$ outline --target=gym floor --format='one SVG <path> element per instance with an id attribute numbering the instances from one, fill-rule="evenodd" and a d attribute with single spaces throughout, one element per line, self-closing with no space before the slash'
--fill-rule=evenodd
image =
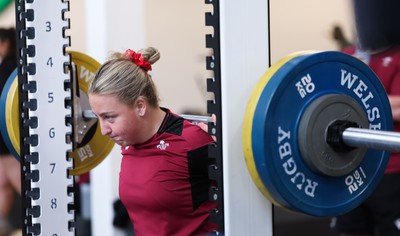
<path id="1" fill-rule="evenodd" d="M 302 214 L 289 212 L 277 207 L 274 207 L 274 236 L 307 236 L 311 235 L 316 236 L 338 236 L 330 227 L 330 218 L 324 217 L 315 217 L 309 216 Z"/>

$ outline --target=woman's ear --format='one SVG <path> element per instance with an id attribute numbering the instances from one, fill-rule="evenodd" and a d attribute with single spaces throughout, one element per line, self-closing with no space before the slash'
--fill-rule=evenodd
<path id="1" fill-rule="evenodd" d="M 146 105 L 146 101 L 143 97 L 139 97 L 136 101 L 136 107 L 138 116 L 143 116 L 145 115 L 147 106 Z"/>

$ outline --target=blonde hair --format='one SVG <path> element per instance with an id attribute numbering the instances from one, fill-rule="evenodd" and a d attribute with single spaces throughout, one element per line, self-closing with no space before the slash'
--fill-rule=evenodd
<path id="1" fill-rule="evenodd" d="M 106 95 L 116 95 L 120 101 L 128 105 L 133 105 L 139 96 L 143 96 L 151 106 L 158 107 L 159 101 L 157 90 L 151 77 L 146 70 L 134 63 L 131 58 L 122 53 L 116 53 L 112 54 L 108 60 L 100 67 L 90 85 L 88 92 L 89 94 Z M 153 64 L 160 59 L 160 55 L 159 50 L 153 47 L 149 47 L 138 51 L 148 63 Z"/>

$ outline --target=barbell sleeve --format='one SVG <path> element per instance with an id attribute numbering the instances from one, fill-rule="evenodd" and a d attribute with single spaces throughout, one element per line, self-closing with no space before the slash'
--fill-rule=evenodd
<path id="1" fill-rule="evenodd" d="M 393 132 L 389 131 L 375 130 L 360 128 L 349 127 L 344 130 L 342 134 L 342 139 L 345 144 L 349 146 L 356 147 L 364 147 L 370 149 L 384 150 L 393 151 L 400 151 L 400 133 Z"/>
<path id="2" fill-rule="evenodd" d="M 181 117 L 188 120 L 196 122 L 202 122 L 206 123 L 213 122 L 213 121 L 212 117 L 207 116 L 193 115 L 184 114 L 180 114 Z"/>
<path id="3" fill-rule="evenodd" d="M 87 119 L 97 119 L 97 117 L 93 112 L 92 110 L 85 110 L 82 112 L 82 116 Z"/>

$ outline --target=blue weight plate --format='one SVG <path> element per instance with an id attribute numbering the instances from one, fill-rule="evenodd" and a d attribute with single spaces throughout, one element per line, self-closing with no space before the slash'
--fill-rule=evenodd
<path id="1" fill-rule="evenodd" d="M 254 160 L 260 178 L 269 192 L 278 203 L 284 207 L 293 210 L 316 216 L 331 216 L 343 214 L 354 208 L 366 200 L 381 179 L 389 159 L 389 151 L 368 150 L 360 165 L 349 174 L 335 177 L 327 176 L 313 172 L 302 159 L 297 141 L 299 124 L 302 114 L 310 103 L 320 96 L 328 94 L 342 94 L 347 95 L 355 99 L 365 111 L 369 119 L 370 128 L 386 130 L 392 130 L 393 124 L 391 111 L 388 99 L 384 89 L 376 75 L 371 71 L 367 65 L 351 56 L 340 52 L 333 51 L 298 55 L 282 66 L 273 75 L 262 91 L 256 106 L 254 114 L 251 137 Z"/>
<path id="2" fill-rule="evenodd" d="M 0 128 L 1 134 L 6 145 L 9 150 L 13 156 L 19 160 L 19 154 L 14 147 L 7 129 L 7 124 L 6 113 L 12 111 L 7 111 L 7 105 L 10 101 L 7 102 L 7 98 L 9 94 L 10 90 L 15 79 L 17 79 L 17 69 L 15 69 L 11 74 L 7 80 L 3 89 L 1 93 L 0 100 Z"/>

